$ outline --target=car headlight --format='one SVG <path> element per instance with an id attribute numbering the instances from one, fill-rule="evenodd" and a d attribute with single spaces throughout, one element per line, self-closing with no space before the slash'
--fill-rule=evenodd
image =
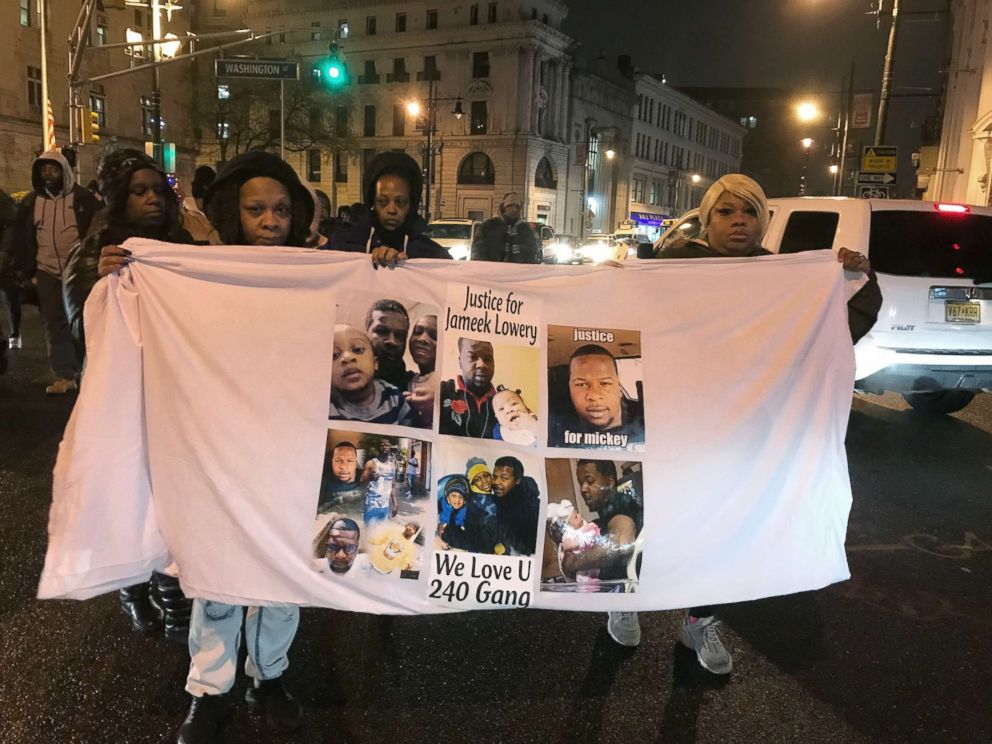
<path id="1" fill-rule="evenodd" d="M 556 261 L 561 262 L 568 262 L 573 260 L 574 252 L 571 246 L 566 243 L 562 243 L 558 242 L 552 246 Z"/>
<path id="2" fill-rule="evenodd" d="M 582 254 L 585 259 L 593 263 L 600 263 L 609 260 L 613 257 L 613 252 L 610 246 L 605 243 L 593 243 L 583 247 Z"/>
<path id="3" fill-rule="evenodd" d="M 470 245 L 466 242 L 460 242 L 451 246 L 448 251 L 452 259 L 457 260 L 468 260 L 470 253 Z"/>

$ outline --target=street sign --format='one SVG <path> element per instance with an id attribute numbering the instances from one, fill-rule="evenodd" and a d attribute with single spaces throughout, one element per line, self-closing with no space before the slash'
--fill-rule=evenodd
<path id="1" fill-rule="evenodd" d="M 863 151 L 862 166 L 861 171 L 884 172 L 897 170 L 897 147 L 893 146 L 866 146 Z"/>
<path id="2" fill-rule="evenodd" d="M 859 171 L 857 174 L 857 179 L 856 181 L 859 186 L 864 185 L 890 185 L 897 183 L 897 174 L 895 171 L 881 172 L 869 172 Z"/>
<path id="3" fill-rule="evenodd" d="M 285 80 L 299 80 L 299 63 L 282 60 L 226 59 L 216 59 L 215 64 L 215 77 L 254 79 Z"/>
<path id="4" fill-rule="evenodd" d="M 872 93 L 864 93 L 853 95 L 853 104 L 851 116 L 851 128 L 856 129 L 871 128 L 872 98 Z"/>
<path id="5" fill-rule="evenodd" d="M 890 191 L 889 186 L 858 186 L 858 192 L 859 198 L 887 199 L 890 198 Z"/>

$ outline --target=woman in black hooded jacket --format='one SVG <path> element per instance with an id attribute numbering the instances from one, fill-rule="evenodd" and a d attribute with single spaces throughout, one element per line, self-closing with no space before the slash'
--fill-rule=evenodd
<path id="1" fill-rule="evenodd" d="M 404 153 L 386 152 L 376 156 L 367 170 L 364 194 L 369 211 L 369 217 L 335 233 L 329 246 L 333 250 L 370 253 L 374 264 L 391 266 L 407 258 L 451 258 L 446 249 L 424 235 L 427 225 L 418 213 L 423 183 L 420 169 L 412 158 Z"/>

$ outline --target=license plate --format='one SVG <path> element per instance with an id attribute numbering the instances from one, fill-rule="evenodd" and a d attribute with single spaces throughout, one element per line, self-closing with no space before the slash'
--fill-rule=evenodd
<path id="1" fill-rule="evenodd" d="M 945 301 L 945 321 L 956 323 L 979 323 L 981 320 L 981 305 L 977 302 L 961 302 Z"/>

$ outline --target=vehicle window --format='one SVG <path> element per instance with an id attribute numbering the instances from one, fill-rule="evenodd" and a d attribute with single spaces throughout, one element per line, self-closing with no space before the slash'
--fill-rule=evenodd
<path id="1" fill-rule="evenodd" d="M 425 232 L 425 235 L 434 239 L 469 239 L 471 236 L 471 230 L 472 226 L 469 224 L 431 224 Z"/>
<path id="2" fill-rule="evenodd" d="M 665 239 L 660 248 L 662 250 L 672 245 L 699 237 L 701 229 L 701 225 L 698 216 L 694 216 L 682 223 L 669 235 Z"/>
<path id="3" fill-rule="evenodd" d="M 778 252 L 783 253 L 796 253 L 813 250 L 830 249 L 833 244 L 839 219 L 839 214 L 835 212 L 804 211 L 790 213 Z"/>
<path id="4" fill-rule="evenodd" d="M 943 278 L 968 278 L 982 282 L 992 281 L 992 217 L 974 214 L 944 214 L 936 212 L 900 211 L 872 212 L 869 245 L 869 256 L 872 266 L 876 271 L 895 275 Z"/>

